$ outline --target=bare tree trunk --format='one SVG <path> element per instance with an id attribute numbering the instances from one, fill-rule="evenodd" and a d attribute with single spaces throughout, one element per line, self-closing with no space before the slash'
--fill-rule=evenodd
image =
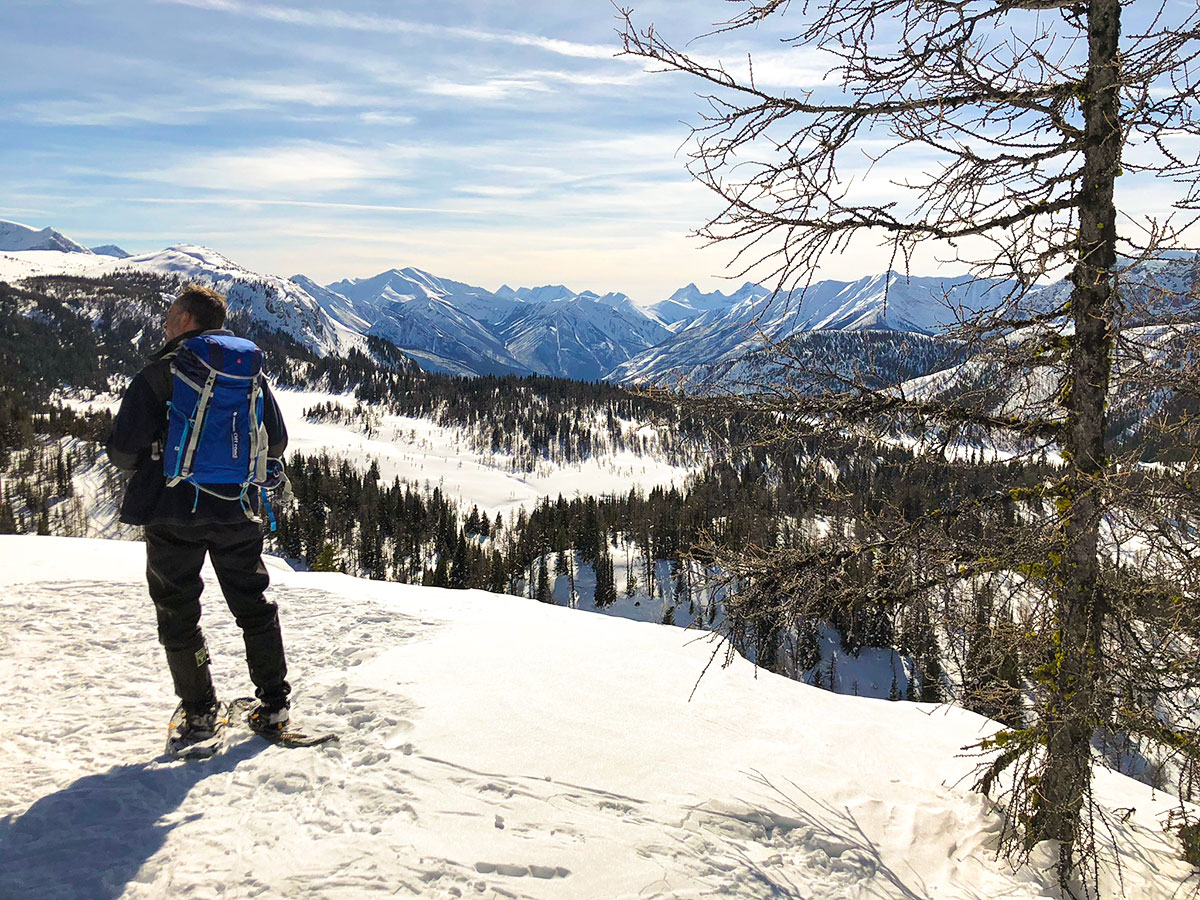
<path id="1" fill-rule="evenodd" d="M 1098 551 L 1102 504 L 1101 477 L 1106 465 L 1106 402 L 1110 378 L 1116 288 L 1113 270 L 1116 265 L 1114 183 L 1119 170 L 1122 137 L 1119 126 L 1119 70 L 1120 0 L 1094 0 L 1089 6 L 1089 78 L 1083 103 L 1086 134 L 1079 214 L 1078 261 L 1072 274 L 1071 309 L 1075 326 L 1066 394 L 1068 413 L 1064 446 L 1070 467 L 1063 499 L 1063 553 L 1059 565 L 1058 618 L 1045 720 L 1047 741 L 1045 769 L 1037 791 L 1032 829 L 1034 839 L 1056 839 L 1063 843 L 1063 865 L 1067 869 L 1079 836 L 1082 808 L 1091 780 L 1091 738 L 1096 724 L 1103 667 L 1102 631 L 1107 609 L 1100 582 Z"/>

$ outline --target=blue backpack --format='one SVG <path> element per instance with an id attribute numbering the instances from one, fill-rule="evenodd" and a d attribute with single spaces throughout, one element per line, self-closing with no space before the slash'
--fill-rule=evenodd
<path id="1" fill-rule="evenodd" d="M 282 473 L 278 460 L 267 460 L 268 438 L 264 422 L 262 352 L 252 341 L 226 334 L 205 334 L 194 336 L 181 343 L 171 363 L 173 381 L 171 398 L 168 404 L 168 428 L 163 454 L 164 473 L 169 487 L 185 482 L 195 487 L 197 504 L 201 491 L 225 499 L 239 501 L 248 518 L 254 518 L 248 495 L 252 488 L 259 488 L 273 529 L 275 524 L 264 488 L 275 485 Z"/>

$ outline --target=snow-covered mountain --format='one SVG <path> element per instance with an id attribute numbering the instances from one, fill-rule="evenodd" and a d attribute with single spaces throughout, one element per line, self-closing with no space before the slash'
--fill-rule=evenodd
<path id="1" fill-rule="evenodd" d="M 484 324 L 495 325 L 505 320 L 522 301 L 515 298 L 508 298 L 481 288 L 437 276 L 413 267 L 391 269 L 369 278 L 347 279 L 327 285 L 328 290 L 341 294 L 352 302 L 359 315 L 369 320 L 373 318 L 371 312 L 392 308 L 397 304 L 436 299 L 445 301 L 457 310 Z"/>
<path id="2" fill-rule="evenodd" d="M 38 230 L 14 221 L 0 220 L 0 252 L 47 250 L 89 254 L 94 252 L 73 241 L 52 228 L 48 227 Z"/>
<path id="3" fill-rule="evenodd" d="M 498 296 L 485 290 L 409 267 L 389 270 L 369 278 L 348 279 L 327 285 L 314 295 L 329 315 L 347 328 L 390 341 L 427 369 L 466 375 L 507 374 L 530 374 L 533 370 L 512 355 L 496 332 L 497 325 L 522 302 Z"/>
<path id="4" fill-rule="evenodd" d="M 850 352 L 854 344 L 834 337 L 845 332 L 886 331 L 936 339 L 964 316 L 1002 304 L 1009 290 L 1009 283 L 890 274 L 870 275 L 854 282 L 822 281 L 790 295 L 774 295 L 767 288 L 748 282 L 732 293 L 704 292 L 691 283 L 657 304 L 642 308 L 620 293 L 576 292 L 561 284 L 489 290 L 412 268 L 393 268 L 369 278 L 347 279 L 322 286 L 300 274 L 290 279 L 250 272 L 213 250 L 186 245 L 120 259 L 120 247 L 98 247 L 94 253 L 49 228 L 37 231 L 17 223 L 0 222 L 0 279 L 51 274 L 93 275 L 122 270 L 148 271 L 210 282 L 229 292 L 232 305 L 321 353 L 360 344 L 368 334 L 390 341 L 427 369 L 466 375 L 533 373 L 586 380 L 604 379 L 619 383 L 693 383 L 753 375 L 765 344 L 782 342 L 800 334 L 831 335 L 830 340 L 808 339 L 803 343 L 819 368 L 841 371 L 853 369 L 856 361 L 823 356 Z M 1140 267 L 1129 293 L 1148 300 L 1157 317 L 1190 304 L 1184 297 L 1197 282 L 1198 264 L 1193 255 L 1174 255 Z M 1064 282 L 1041 289 L 1045 306 L 1063 299 L 1071 287 Z M 932 360 L 938 356 L 922 344 L 919 354 Z"/>
<path id="5" fill-rule="evenodd" d="M 144 552 L 139 543 L 5 535 L 0 540 L 0 698 L 5 751 L 0 756 L 0 895 L 6 898 L 401 897 L 518 897 L 530 900 L 711 896 L 821 900 L 972 897 L 1017 900 L 1057 897 L 1052 846 L 1039 843 L 1016 871 L 996 855 L 1003 820 L 997 808 L 971 788 L 977 755 L 963 752 L 999 726 L 963 709 L 838 695 L 776 676 L 736 657 L 726 669 L 710 664 L 713 649 L 689 630 L 604 617 L 503 595 L 357 580 L 340 574 L 292 572 L 280 559 L 267 559 L 287 643 L 297 726 L 341 732 L 340 744 L 305 750 L 279 749 L 235 727 L 225 753 L 202 763 L 163 758 L 163 725 L 175 701 L 144 597 Z M 1180 800 L 1097 765 L 1093 796 L 1106 824 L 1098 830 L 1100 896 L 1160 900 L 1183 895 L 1193 874 L 1163 822 Z M 218 693 L 226 700 L 248 692 L 240 633 L 218 601 L 204 617 Z"/>
<path id="6" fill-rule="evenodd" d="M 708 312 L 721 314 L 748 301 L 769 296 L 771 291 L 747 281 L 739 290 L 727 295 L 719 291 L 703 293 L 693 282 L 676 291 L 668 298 L 648 307 L 648 311 L 658 318 L 673 331 L 678 332 Z"/>
<path id="7" fill-rule="evenodd" d="M 193 245 L 181 245 L 117 260 L 108 258 L 110 271 L 141 271 L 176 276 L 183 280 L 203 280 L 226 294 L 231 311 L 245 313 L 264 326 L 287 334 L 321 354 L 340 348 L 342 343 L 337 326 L 316 300 L 293 281 L 279 276 L 255 273 L 235 263 L 215 250 Z"/>
<path id="8" fill-rule="evenodd" d="M 660 322 L 633 304 L 626 294 L 577 293 L 562 285 L 512 289 L 506 285 L 495 292 L 436 276 L 415 268 L 392 269 L 369 278 L 343 280 L 325 286 L 321 306 L 340 323 L 392 341 L 426 368 L 463 374 L 539 374 L 586 380 L 599 380 L 615 366 L 670 335 Z"/>
<path id="9" fill-rule="evenodd" d="M 322 310 L 336 323 L 348 333 L 366 334 L 370 327 L 370 323 L 356 312 L 355 304 L 343 295 L 322 286 L 306 276 L 299 274 L 292 276 L 290 280 L 316 301 Z"/>
<path id="10" fill-rule="evenodd" d="M 464 312 L 446 298 L 428 295 L 413 297 L 381 306 L 367 333 L 389 341 L 413 358 L 425 369 L 468 375 L 530 374 L 534 371 L 514 357 L 494 332 L 483 323 Z"/>
<path id="11" fill-rule="evenodd" d="M 129 272 L 141 272 L 170 277 L 182 282 L 194 281 L 211 284 L 227 295 L 231 311 L 249 316 L 264 328 L 281 331 L 318 353 L 326 353 L 342 347 L 355 336 L 341 329 L 335 321 L 323 311 L 318 301 L 297 284 L 279 276 L 256 273 L 235 263 L 215 250 L 194 245 L 179 245 L 162 250 L 123 258 L 87 252 L 48 250 L 14 251 L 0 254 L 0 280 L 19 282 L 22 278 L 61 275 L 94 278 Z"/>
<path id="12" fill-rule="evenodd" d="M 98 255 L 103 255 L 121 259 L 127 258 L 133 255 L 117 245 L 113 244 L 107 244 L 90 248 L 91 252 Z"/>
<path id="13" fill-rule="evenodd" d="M 668 337 L 670 333 L 663 325 L 637 308 L 623 295 L 600 296 L 587 293 L 572 297 L 539 302 L 531 299 L 525 307 L 516 311 L 502 326 L 501 334 L 509 352 L 535 371 L 589 381 L 600 380 L 616 366 Z"/>
<path id="14" fill-rule="evenodd" d="M 1007 283 L 931 277 L 907 277 L 893 272 L 865 277 L 855 282 L 822 281 L 789 295 L 774 296 L 768 289 L 748 283 L 732 295 L 702 294 L 692 285 L 652 308 L 660 317 L 675 318 L 675 334 L 613 370 L 607 380 L 627 384 L 707 381 L 714 372 L 727 373 L 740 361 L 763 349 L 765 342 L 778 343 L 803 332 L 892 331 L 935 337 L 956 323 L 963 316 L 1001 304 L 1007 292 Z"/>

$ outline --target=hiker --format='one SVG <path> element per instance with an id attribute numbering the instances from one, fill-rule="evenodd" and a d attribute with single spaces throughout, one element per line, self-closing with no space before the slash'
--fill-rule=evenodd
<path id="1" fill-rule="evenodd" d="M 276 604 L 264 598 L 270 579 L 262 559 L 263 539 L 258 486 L 244 484 L 208 484 L 168 477 L 163 465 L 180 446 L 176 431 L 169 428 L 169 406 L 175 390 L 184 395 L 192 382 L 182 382 L 184 359 L 195 360 L 190 348 L 216 346 L 208 370 L 222 368 L 221 346 L 230 357 L 249 347 L 247 355 L 261 365 L 260 350 L 223 329 L 227 311 L 225 296 L 209 287 L 185 285 L 169 308 L 164 325 L 166 343 L 127 387 L 107 442 L 108 457 L 129 478 L 119 521 L 144 527 L 149 592 L 156 608 L 159 639 L 164 648 L 179 705 L 171 725 L 171 739 L 181 744 L 212 738 L 224 718 L 211 681 L 208 652 L 200 626 L 201 569 L 207 552 L 228 606 L 243 633 L 248 667 L 258 701 L 249 716 L 250 726 L 263 731 L 284 730 L 289 718 L 289 685 Z M 243 436 L 248 446 L 265 430 L 266 456 L 279 461 L 287 445 L 287 432 L 276 402 L 264 378 L 243 378 L 243 384 L 261 383 L 261 427 L 254 432 L 253 409 L 243 386 Z M 231 435 L 233 454 L 239 454 L 238 410 L 233 410 L 233 431 L 226 427 L 221 441 L 228 459 Z M 197 457 L 208 452 L 201 436 L 195 449 Z M 173 416 L 178 419 L 181 397 L 174 396 Z"/>

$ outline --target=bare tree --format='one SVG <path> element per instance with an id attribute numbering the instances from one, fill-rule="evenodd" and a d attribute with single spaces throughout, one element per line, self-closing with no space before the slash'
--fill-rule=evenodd
<path id="1" fill-rule="evenodd" d="M 624 50 L 705 83 L 707 109 L 695 130 L 689 170 L 719 197 L 723 208 L 698 234 L 733 244 L 738 273 L 766 271 L 778 286 L 775 302 L 803 303 L 804 291 L 828 256 L 875 241 L 904 269 L 931 243 L 947 262 L 995 285 L 989 309 L 961 312 L 957 336 L 988 362 L 989 380 L 1051 367 L 1050 389 L 1017 404 L 981 389 L 970 397 L 914 397 L 845 380 L 842 392 L 821 397 L 777 387 L 750 400 L 776 428 L 868 422 L 945 435 L 961 427 L 998 430 L 1060 450 L 1065 462 L 1055 476 L 1017 496 L 1029 510 L 1051 508 L 1015 547 L 1007 538 L 986 554 L 948 526 L 963 510 L 942 510 L 915 523 L 896 520 L 866 543 L 873 552 L 918 534 L 940 565 L 915 568 L 913 555 L 893 555 L 884 568 L 893 598 L 918 594 L 950 572 L 959 578 L 1020 569 L 1019 554 L 1030 554 L 1023 574 L 1047 602 L 1036 724 L 1010 732 L 984 779 L 987 786 L 1007 764 L 1023 771 L 1015 809 L 1027 822 L 1026 839 L 1061 841 L 1060 876 L 1066 884 L 1086 839 L 1092 735 L 1115 718 L 1106 648 L 1129 646 L 1149 636 L 1124 626 L 1102 537 L 1107 515 L 1131 498 L 1108 418 L 1115 355 L 1136 294 L 1127 282 L 1138 265 L 1182 244 L 1200 201 L 1200 166 L 1185 148 L 1200 132 L 1195 116 L 1200 19 L 1194 4 L 1140 4 L 1132 28 L 1121 25 L 1131 0 L 728 0 L 738 11 L 709 37 L 789 22 L 788 44 L 826 61 L 827 81 L 804 90 L 773 91 L 756 81 L 753 56 L 736 69 L 677 46 L 623 9 Z M 819 549 L 742 561 L 742 576 L 776 598 L 806 572 L 808 590 L 847 591 L 842 551 Z M 1116 185 L 1121 177 L 1137 186 L 1166 185 L 1174 192 L 1160 215 L 1118 214 Z M 908 173 L 889 178 L 888 201 L 873 200 L 859 189 L 889 165 Z M 1044 281 L 1067 272 L 1070 290 L 1046 291 Z M 1157 513 L 1143 505 L 1138 527 L 1152 527 Z"/>

